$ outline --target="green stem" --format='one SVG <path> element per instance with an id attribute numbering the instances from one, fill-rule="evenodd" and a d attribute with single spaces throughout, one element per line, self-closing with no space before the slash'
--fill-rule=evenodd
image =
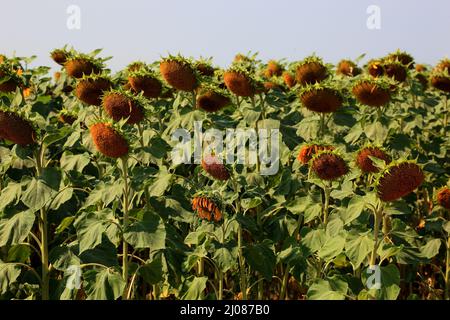
<path id="1" fill-rule="evenodd" d="M 447 126 L 448 116 L 448 99 L 447 95 L 445 95 L 444 102 L 445 109 L 444 110 L 444 131 Z"/>
<path id="2" fill-rule="evenodd" d="M 325 199 L 323 207 L 323 223 L 326 228 L 328 221 L 328 212 L 331 189 L 331 182 L 330 185 L 326 185 L 324 189 L 324 193 Z"/>
<path id="3" fill-rule="evenodd" d="M 195 91 L 192 91 L 192 103 L 194 110 L 196 107 L 196 95 Z"/>
<path id="4" fill-rule="evenodd" d="M 240 287 L 242 294 L 242 298 L 243 300 L 247 300 L 247 287 L 245 269 L 245 263 L 243 255 L 242 244 L 242 228 L 240 224 L 239 223 L 238 232 L 238 240 L 239 256 L 240 276 Z"/>
<path id="5" fill-rule="evenodd" d="M 320 128 L 319 137 L 321 140 L 324 136 L 325 132 L 325 115 L 324 113 L 320 113 L 319 115 L 320 119 L 319 124 L 320 122 Z"/>
<path id="6" fill-rule="evenodd" d="M 245 262 L 243 254 L 242 235 L 242 228 L 240 222 L 238 225 L 237 235 L 238 239 L 238 255 L 240 274 L 240 287 L 242 294 L 242 298 L 243 300 L 247 300 L 247 282 L 246 275 Z M 240 195 L 236 200 L 236 214 L 237 214 L 241 211 L 240 202 Z M 237 183 L 233 177 L 231 180 L 233 184 L 234 190 L 237 195 L 239 191 L 238 190 Z"/>
<path id="7" fill-rule="evenodd" d="M 142 148 L 144 148 L 144 142 L 143 131 L 142 127 L 140 123 L 137 124 L 139 135 L 139 141 Z"/>
<path id="8" fill-rule="evenodd" d="M 446 259 L 446 263 L 445 282 L 445 298 L 446 300 L 450 300 L 450 237 L 448 237 L 447 244 Z"/>
<path id="9" fill-rule="evenodd" d="M 374 247 L 371 256 L 370 262 L 370 266 L 374 266 L 376 263 L 377 254 L 377 250 L 379 245 L 379 234 L 381 221 L 383 217 L 383 206 L 381 205 L 380 204 L 380 208 L 374 212 Z"/>
<path id="10" fill-rule="evenodd" d="M 289 275 L 289 265 L 286 265 L 286 267 L 284 271 L 284 274 L 282 282 L 282 286 L 280 292 L 280 300 L 287 300 L 287 287 Z"/>
<path id="11" fill-rule="evenodd" d="M 128 173 L 128 157 L 123 157 L 125 158 L 121 158 L 122 166 L 122 171 L 124 182 L 123 206 L 123 221 L 122 230 L 125 230 L 127 228 L 129 221 L 128 213 L 129 207 L 129 196 Z M 122 274 L 123 278 L 126 283 L 128 282 L 128 244 L 123 238 L 123 246 L 122 269 Z M 123 294 L 123 300 L 127 299 L 126 287 Z"/>
<path id="12" fill-rule="evenodd" d="M 40 245 L 41 257 L 42 271 L 41 269 L 42 289 L 42 300 L 49 300 L 49 275 L 48 252 L 48 228 L 47 213 L 44 207 L 40 209 L 39 222 L 39 228 L 41 236 Z M 41 146 L 35 156 L 37 177 L 38 176 L 42 175 L 43 163 L 44 146 Z"/>

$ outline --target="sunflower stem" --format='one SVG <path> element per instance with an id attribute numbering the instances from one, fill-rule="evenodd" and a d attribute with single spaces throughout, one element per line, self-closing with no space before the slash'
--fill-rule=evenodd
<path id="1" fill-rule="evenodd" d="M 289 275 L 289 265 L 286 265 L 286 268 L 284 269 L 284 273 L 282 281 L 282 285 L 281 287 L 279 300 L 287 300 L 287 287 Z"/>
<path id="2" fill-rule="evenodd" d="M 192 106 L 194 110 L 196 107 L 196 95 L 195 91 L 192 91 Z"/>
<path id="3" fill-rule="evenodd" d="M 129 221 L 128 213 L 129 207 L 129 195 L 128 172 L 128 159 L 126 155 L 125 157 L 121 158 L 122 166 L 122 171 L 124 182 L 123 205 L 123 221 L 122 230 L 125 230 L 127 228 Z M 123 244 L 122 270 L 122 275 L 125 282 L 128 283 L 128 243 L 122 238 Z M 127 298 L 126 289 L 126 286 L 122 297 L 125 301 Z"/>
<path id="4" fill-rule="evenodd" d="M 242 294 L 242 300 L 247 300 L 247 283 L 245 266 L 245 262 L 243 254 L 242 235 L 242 227 L 240 223 L 238 225 L 237 235 L 238 247 L 238 255 L 240 274 L 240 287 Z M 241 211 L 240 204 L 240 198 L 239 195 L 236 201 L 236 214 L 237 214 Z M 237 183 L 234 179 L 234 177 L 230 180 L 232 180 L 234 191 L 237 195 L 239 191 L 238 190 Z"/>
<path id="5" fill-rule="evenodd" d="M 137 123 L 137 126 L 139 134 L 139 141 L 142 148 L 144 148 L 144 142 L 143 129 L 141 124 L 139 123 Z"/>
<path id="6" fill-rule="evenodd" d="M 446 248 L 447 246 L 446 255 L 446 263 L 445 282 L 445 298 L 446 300 L 450 300 L 450 235 L 447 240 L 447 243 Z"/>
<path id="7" fill-rule="evenodd" d="M 328 185 L 326 184 L 324 188 L 324 197 L 323 214 L 323 223 L 326 228 L 328 221 L 328 212 L 330 196 L 332 186 L 330 181 Z"/>
<path id="8" fill-rule="evenodd" d="M 377 255 L 377 251 L 379 244 L 379 234 L 381 221 L 383 217 L 383 206 L 381 203 L 380 206 L 374 212 L 374 247 L 371 256 L 370 262 L 370 266 L 374 266 L 376 263 Z"/>
<path id="9" fill-rule="evenodd" d="M 444 109 L 444 133 L 446 128 L 447 127 L 448 115 L 448 98 L 446 93 L 444 100 L 444 104 L 445 108 Z"/>
<path id="10" fill-rule="evenodd" d="M 325 132 L 325 117 L 324 113 L 320 113 L 319 117 L 320 117 L 319 126 L 320 128 L 319 137 L 321 140 L 324 136 Z"/>
<path id="11" fill-rule="evenodd" d="M 44 207 L 39 210 L 40 215 L 39 218 L 39 228 L 41 236 L 40 244 L 41 260 L 41 264 L 42 268 L 41 275 L 42 286 L 41 290 L 42 300 L 49 300 L 49 275 L 48 252 L 48 239 L 47 212 Z M 38 178 L 42 173 L 42 169 L 44 168 L 43 161 L 44 147 L 42 144 L 35 154 L 36 170 Z"/>

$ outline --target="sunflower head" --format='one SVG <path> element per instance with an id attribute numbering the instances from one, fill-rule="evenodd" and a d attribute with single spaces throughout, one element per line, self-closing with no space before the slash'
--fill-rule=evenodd
<path id="1" fill-rule="evenodd" d="M 300 150 L 297 157 L 298 161 L 304 165 L 308 164 L 311 159 L 312 159 L 314 155 L 321 151 L 328 150 L 330 151 L 335 149 L 334 148 L 333 146 L 329 145 L 310 143 L 310 144 L 303 145 L 300 149 Z"/>
<path id="2" fill-rule="evenodd" d="M 384 161 L 386 165 L 391 162 L 391 158 L 383 148 L 376 146 L 368 145 L 359 150 L 356 157 L 356 165 L 360 168 L 362 172 L 367 173 L 379 173 L 379 168 L 374 165 L 372 159 L 369 157 L 374 157 Z"/>
<path id="3" fill-rule="evenodd" d="M 160 63 L 160 72 L 165 81 L 171 86 L 176 89 L 182 91 L 191 92 L 198 87 L 199 83 L 198 76 L 197 72 L 194 66 L 194 62 L 190 59 L 184 57 L 180 55 L 174 56 L 170 55 L 167 57 L 162 59 Z"/>
<path id="4" fill-rule="evenodd" d="M 399 160 L 389 164 L 381 173 L 376 182 L 378 196 L 383 201 L 387 202 L 394 201 L 403 197 L 412 192 L 424 182 L 424 175 L 422 169 L 413 161 Z"/>
<path id="5" fill-rule="evenodd" d="M 436 199 L 439 205 L 445 208 L 445 209 L 450 210 L 450 188 L 446 186 L 445 186 L 441 188 L 436 192 Z"/>
<path id="6" fill-rule="evenodd" d="M 222 221 L 223 215 L 218 205 L 216 200 L 211 197 L 201 195 L 193 196 L 192 203 L 192 209 L 198 214 L 199 218 L 204 220 L 217 222 Z"/>
<path id="7" fill-rule="evenodd" d="M 314 156 L 311 160 L 311 168 L 313 171 L 320 179 L 328 181 L 336 180 L 340 178 L 349 172 L 348 166 L 346 162 L 340 154 L 335 150 L 323 150 L 314 155 Z"/>

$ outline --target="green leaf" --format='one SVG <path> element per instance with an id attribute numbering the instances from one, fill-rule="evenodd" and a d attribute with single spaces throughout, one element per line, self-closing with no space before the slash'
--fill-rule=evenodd
<path id="1" fill-rule="evenodd" d="M 17 244 L 23 242 L 28 235 L 32 228 L 35 220 L 35 214 L 30 211 L 24 211 L 17 213 L 8 219 L 0 220 L 0 247 L 7 245 L 12 245 Z"/>
<path id="2" fill-rule="evenodd" d="M 338 276 L 336 275 L 332 277 L 325 280 L 321 279 L 316 280 L 311 286 L 308 290 L 307 295 L 308 300 L 344 300 L 348 290 L 348 284 Z"/>
<path id="3" fill-rule="evenodd" d="M 187 279 L 183 285 L 183 292 L 181 298 L 181 299 L 186 300 L 202 300 L 204 297 L 204 291 L 206 288 L 206 284 L 209 278 L 205 277 L 192 277 L 188 279 Z"/>
<path id="4" fill-rule="evenodd" d="M 5 293 L 9 290 L 12 283 L 16 282 L 16 281 L 19 276 L 21 272 L 21 270 L 17 265 L 8 263 L 1 263 L 0 261 L 0 294 L 4 294 Z"/>
<path id="5" fill-rule="evenodd" d="M 250 245 L 244 248 L 243 252 L 247 263 L 249 264 L 251 268 L 259 272 L 269 281 L 272 277 L 273 273 L 276 263 L 276 257 L 273 250 L 270 246 L 270 241 L 266 239 L 261 243 Z"/>
<path id="6" fill-rule="evenodd" d="M 86 212 L 80 215 L 76 220 L 74 224 L 77 232 L 77 236 L 79 243 L 79 253 L 81 254 L 86 250 L 94 248 L 102 242 L 102 237 L 111 221 L 114 218 L 109 210 L 104 210 L 97 212 Z"/>
<path id="7" fill-rule="evenodd" d="M 338 255 L 342 252 L 345 246 L 345 237 L 341 235 L 337 235 L 332 237 L 327 237 L 327 238 L 323 246 L 319 249 L 318 253 L 319 257 L 325 260 L 325 261 L 329 261 Z"/>
<path id="8" fill-rule="evenodd" d="M 171 184 L 172 176 L 173 175 L 166 172 L 162 172 L 157 175 L 157 176 L 156 180 L 149 186 L 148 191 L 151 197 L 152 196 L 158 197 L 164 195 L 165 192 Z"/>
<path id="9" fill-rule="evenodd" d="M 385 126 L 378 121 L 375 122 L 370 124 L 366 124 L 364 132 L 365 132 L 366 136 L 374 142 L 377 143 L 382 144 L 386 139 L 388 134 L 388 130 L 386 126 Z"/>
<path id="10" fill-rule="evenodd" d="M 71 188 L 65 188 L 65 189 L 58 193 L 53 199 L 51 203 L 50 209 L 54 210 L 58 210 L 60 206 L 71 199 L 73 195 L 73 189 Z"/>
<path id="11" fill-rule="evenodd" d="M 345 255 L 349 258 L 354 270 L 356 270 L 372 251 L 374 247 L 374 241 L 369 234 L 364 234 L 352 239 L 347 239 L 347 242 L 345 244 Z"/>
<path id="12" fill-rule="evenodd" d="M 429 241 L 426 244 L 419 248 L 423 256 L 429 259 L 433 258 L 435 256 L 439 253 L 439 251 L 441 244 L 441 240 L 439 239 L 433 239 Z"/>
<path id="13" fill-rule="evenodd" d="M 306 228 L 302 229 L 302 238 L 301 243 L 305 245 L 311 252 L 312 253 L 314 253 L 320 249 L 324 244 L 327 238 L 325 231 L 325 230 L 321 229 L 313 230 L 308 230 Z"/>
<path id="14" fill-rule="evenodd" d="M 228 249 L 224 247 L 215 250 L 214 254 L 213 259 L 221 270 L 222 272 L 226 272 L 231 269 L 236 265 L 236 259 Z"/>
<path id="15" fill-rule="evenodd" d="M 1 191 L 0 198 L 0 211 L 4 211 L 5 207 L 12 203 L 17 201 L 20 197 L 21 193 L 22 185 L 23 184 L 10 181 L 6 187 Z"/>
<path id="16" fill-rule="evenodd" d="M 109 268 L 103 268 L 99 270 L 91 270 L 87 271 L 83 274 L 85 291 L 87 296 L 87 300 L 115 300 L 121 296 L 125 288 L 126 284 L 122 277 L 122 275 L 114 270 Z"/>
<path id="17" fill-rule="evenodd" d="M 380 284 L 379 289 L 371 286 L 376 283 L 376 278 L 374 272 L 366 269 L 362 273 L 362 281 L 367 287 L 370 283 L 371 289 L 365 289 L 359 294 L 358 298 L 361 299 L 370 299 L 368 298 L 379 300 L 396 300 L 400 291 L 400 273 L 398 269 L 394 264 L 387 265 L 389 266 L 380 267 Z M 367 280 L 371 277 L 370 281 Z"/>
<path id="18" fill-rule="evenodd" d="M 67 151 L 62 154 L 60 161 L 61 167 L 61 168 L 66 171 L 75 170 L 81 173 L 83 170 L 90 162 L 89 154 L 87 152 L 82 154 L 75 154 L 75 155 L 68 151 Z"/>
<path id="19" fill-rule="evenodd" d="M 44 144 L 46 144 L 46 146 L 50 146 L 51 144 L 55 143 L 60 140 L 64 139 L 68 134 L 72 132 L 72 128 L 66 126 L 64 127 L 59 128 L 61 129 L 54 130 L 49 134 L 46 135 L 43 141 Z"/>
<path id="20" fill-rule="evenodd" d="M 360 196 L 358 195 L 354 195 L 349 202 L 347 207 L 340 211 L 341 218 L 345 224 L 343 225 L 347 225 L 353 221 L 358 218 L 363 211 L 365 207 L 366 204 L 365 197 Z"/>
<path id="21" fill-rule="evenodd" d="M 241 200 L 241 205 L 243 209 L 248 210 L 254 208 L 258 206 L 262 203 L 262 199 L 258 197 L 253 197 L 255 198 L 245 198 Z"/>
<path id="22" fill-rule="evenodd" d="M 124 240 L 136 248 L 151 248 L 152 251 L 166 248 L 165 247 L 166 232 L 165 228 L 164 223 L 161 218 L 157 215 L 152 213 L 146 213 L 144 216 L 144 220 L 136 222 L 127 227 L 124 233 Z"/>
<path id="23" fill-rule="evenodd" d="M 159 254 L 149 262 L 148 262 L 139 269 L 139 273 L 146 282 L 152 285 L 158 283 L 163 280 L 163 273 L 162 256 Z"/>
<path id="24" fill-rule="evenodd" d="M 35 211 L 37 211 L 44 207 L 51 198 L 54 191 L 48 186 L 40 179 L 33 178 L 29 183 L 27 189 L 23 192 L 21 200 L 27 207 Z"/>
<path id="25" fill-rule="evenodd" d="M 30 246 L 23 244 L 19 244 L 12 246 L 8 251 L 7 258 L 6 262 L 15 262 L 26 263 L 28 260 L 31 254 L 31 250 Z"/>
<path id="26" fill-rule="evenodd" d="M 72 225 L 73 221 L 75 220 L 75 216 L 67 216 L 69 217 L 65 217 L 58 226 L 55 231 L 56 234 L 60 234 L 61 233 L 71 225 Z"/>

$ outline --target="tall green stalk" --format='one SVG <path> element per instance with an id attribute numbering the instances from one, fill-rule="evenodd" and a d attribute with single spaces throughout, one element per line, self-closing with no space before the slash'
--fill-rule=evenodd
<path id="1" fill-rule="evenodd" d="M 329 202 L 330 200 L 331 186 L 331 181 L 327 186 L 327 181 L 324 190 L 324 198 L 323 211 L 323 223 L 326 228 L 328 221 Z"/>
<path id="2" fill-rule="evenodd" d="M 43 208 L 40 209 L 39 216 L 39 222 L 38 224 L 41 237 L 40 241 L 41 261 L 41 272 L 42 286 L 41 290 L 42 300 L 49 300 L 49 274 L 48 251 L 48 229 L 47 212 L 44 206 Z M 45 150 L 44 145 L 41 145 L 37 152 L 35 154 L 36 170 L 38 178 L 42 173 L 42 171 L 45 166 L 43 159 Z"/>
<path id="3" fill-rule="evenodd" d="M 383 206 L 381 203 L 380 205 L 374 212 L 374 247 L 372 251 L 370 262 L 370 265 L 373 266 L 376 264 L 377 255 L 377 251 L 379 244 L 379 237 L 380 227 L 383 217 Z"/>
<path id="4" fill-rule="evenodd" d="M 128 159 L 126 156 L 123 158 L 121 158 L 122 166 L 122 173 L 124 181 L 123 204 L 123 219 L 122 228 L 123 232 L 127 227 L 129 222 L 128 212 L 129 208 L 129 195 L 128 172 Z M 128 243 L 123 239 L 122 274 L 123 278 L 126 283 L 128 282 Z M 127 299 L 126 290 L 125 288 L 123 295 L 123 299 Z"/>
<path id="5" fill-rule="evenodd" d="M 450 235 L 447 240 L 446 249 L 446 263 L 445 282 L 445 298 L 446 300 L 450 300 Z"/>

